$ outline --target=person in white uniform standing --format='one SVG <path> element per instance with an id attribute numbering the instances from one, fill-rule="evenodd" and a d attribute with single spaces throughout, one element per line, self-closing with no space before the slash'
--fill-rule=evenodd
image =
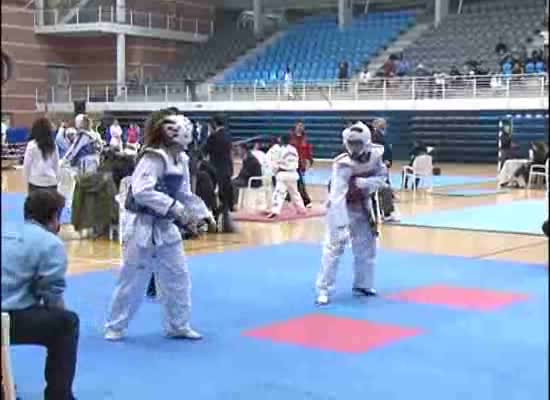
<path id="1" fill-rule="evenodd" d="M 325 305 L 329 303 L 330 292 L 334 289 L 339 261 L 347 244 L 350 239 L 354 258 L 354 281 L 352 291 L 355 296 L 373 296 L 377 294 L 374 288 L 374 271 L 376 255 L 377 228 L 371 211 L 372 203 L 371 194 L 386 186 L 387 170 L 382 160 L 382 152 L 373 150 L 370 130 L 364 123 L 358 122 L 343 131 L 343 141 L 346 152 L 335 158 L 333 165 L 327 209 L 327 232 L 322 251 L 321 268 L 316 281 L 317 297 L 316 304 Z"/>
<path id="2" fill-rule="evenodd" d="M 282 144 L 280 148 L 274 172 L 276 179 L 276 184 L 273 196 L 271 213 L 267 217 L 271 219 L 275 218 L 280 214 L 287 195 L 288 194 L 292 203 L 300 214 L 305 214 L 306 210 L 302 199 L 298 191 L 297 182 L 299 178 L 297 171 L 299 162 L 299 157 L 296 148 L 290 144 L 290 135 L 284 135 L 281 140 Z"/>
<path id="3" fill-rule="evenodd" d="M 192 227 L 197 230 L 205 223 L 214 224 L 213 216 L 200 199 L 191 193 L 188 163 L 189 159 L 184 150 L 192 140 L 193 125 L 188 119 L 171 109 L 153 113 L 147 124 L 145 132 L 145 146 L 141 151 L 127 192 L 124 196 L 125 218 L 122 224 L 122 267 L 105 327 L 105 339 L 115 341 L 123 338 L 130 321 L 141 305 L 152 273 L 154 273 L 158 288 L 160 301 L 164 309 L 164 331 L 167 337 L 197 340 L 203 337 L 190 327 L 191 304 L 190 291 L 191 285 L 179 227 Z"/>

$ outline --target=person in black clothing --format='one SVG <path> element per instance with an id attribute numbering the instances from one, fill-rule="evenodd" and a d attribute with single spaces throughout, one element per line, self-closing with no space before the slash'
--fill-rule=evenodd
<path id="1" fill-rule="evenodd" d="M 525 164 L 518 168 L 514 174 L 514 178 L 519 178 L 523 179 L 525 185 L 529 180 L 529 175 L 530 169 L 532 165 L 544 165 L 548 157 L 549 152 L 548 145 L 544 142 L 532 142 L 530 148 L 532 154 L 529 162 Z"/>
<path id="2" fill-rule="evenodd" d="M 234 198 L 238 200 L 239 189 L 248 187 L 249 178 L 262 176 L 262 168 L 260 163 L 256 157 L 252 153 L 249 147 L 246 143 L 239 144 L 239 153 L 242 159 L 242 167 L 237 177 L 233 181 Z M 253 181 L 250 187 L 256 188 L 262 185 L 260 181 Z"/>
<path id="3" fill-rule="evenodd" d="M 428 149 L 427 147 L 422 141 L 418 140 L 413 143 L 413 147 L 410 153 L 410 158 L 409 166 L 412 166 L 416 157 L 428 154 Z M 404 188 L 407 189 L 408 183 L 408 179 L 402 178 L 405 179 L 404 184 Z M 418 185 L 420 180 L 418 177 L 416 180 L 416 185 Z"/>
<path id="4" fill-rule="evenodd" d="M 216 172 L 216 180 L 221 207 L 214 215 L 217 221 L 221 214 L 223 222 L 222 232 L 229 233 L 236 231 L 231 222 L 229 213 L 233 210 L 234 205 L 233 188 L 231 180 L 233 173 L 232 146 L 231 136 L 225 130 L 222 117 L 216 116 L 210 121 L 211 131 L 202 152 L 209 157 L 209 161 Z"/>
<path id="5" fill-rule="evenodd" d="M 398 217 L 395 209 L 393 192 L 390 185 L 389 175 L 389 171 L 392 165 L 393 156 L 392 152 L 392 148 L 385 136 L 385 131 L 387 124 L 385 119 L 376 118 L 369 127 L 371 130 L 373 143 L 384 147 L 384 151 L 382 159 L 388 170 L 387 187 L 379 190 L 379 193 L 384 220 L 389 221 L 397 221 Z"/>

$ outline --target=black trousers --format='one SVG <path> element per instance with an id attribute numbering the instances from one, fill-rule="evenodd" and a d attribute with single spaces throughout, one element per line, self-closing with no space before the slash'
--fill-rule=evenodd
<path id="1" fill-rule="evenodd" d="M 298 170 L 298 174 L 299 176 L 297 184 L 298 190 L 303 201 L 305 206 L 306 206 L 311 203 L 311 199 L 307 191 L 305 183 L 304 176 L 305 173 Z"/>
<path id="2" fill-rule="evenodd" d="M 217 170 L 216 178 L 218 187 L 218 194 L 220 202 L 221 208 L 220 212 L 229 211 L 233 210 L 234 204 L 234 194 L 233 187 L 231 179 L 231 175 Z"/>
<path id="3" fill-rule="evenodd" d="M 395 211 L 392 188 L 387 187 L 380 190 L 379 193 L 380 203 L 381 201 L 380 207 L 382 211 L 384 217 L 388 217 L 391 213 Z M 375 202 L 376 204 L 376 197 Z"/>
<path id="4" fill-rule="evenodd" d="M 73 382 L 75 375 L 77 359 L 77 351 L 79 336 L 79 319 L 77 314 L 71 311 L 55 308 L 49 308 L 41 306 L 35 306 L 22 310 L 10 311 L 10 342 L 14 345 L 38 345 L 46 347 L 47 353 L 45 372 L 46 388 L 44 394 L 44 400 L 74 400 L 72 389 Z"/>

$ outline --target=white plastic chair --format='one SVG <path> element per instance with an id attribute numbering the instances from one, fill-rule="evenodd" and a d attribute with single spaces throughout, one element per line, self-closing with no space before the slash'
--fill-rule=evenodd
<path id="1" fill-rule="evenodd" d="M 544 180 L 548 191 L 548 184 L 549 186 L 548 179 L 548 160 L 545 165 L 539 164 L 535 164 L 531 165 L 529 173 L 529 178 L 527 187 L 530 189 L 533 185 L 534 181 L 540 177 Z"/>
<path id="2" fill-rule="evenodd" d="M 4 395 L 2 398 L 9 400 L 16 400 L 15 389 L 12 370 L 10 352 L 10 318 L 8 313 L 2 312 L 1 322 L 2 336 L 1 342 L 2 374 L 2 390 Z"/>
<path id="3" fill-rule="evenodd" d="M 403 172 L 402 189 L 405 189 L 405 180 L 410 180 L 413 193 L 417 190 L 416 180 L 419 179 L 421 184 L 431 191 L 433 187 L 433 171 L 432 156 L 428 155 L 418 155 L 414 160 L 412 166 L 403 166 Z"/>
<path id="4" fill-rule="evenodd" d="M 272 175 L 265 175 L 263 176 L 251 177 L 248 182 L 248 186 L 239 190 L 238 206 L 240 211 L 241 210 L 245 209 L 245 205 L 248 206 L 250 197 L 254 196 L 254 200 L 252 201 L 254 210 L 261 209 L 267 209 L 271 206 L 272 190 Z M 261 186 L 257 188 L 252 187 L 253 182 L 260 182 Z M 258 199 L 261 199 L 263 194 L 263 204 L 258 207 Z"/>

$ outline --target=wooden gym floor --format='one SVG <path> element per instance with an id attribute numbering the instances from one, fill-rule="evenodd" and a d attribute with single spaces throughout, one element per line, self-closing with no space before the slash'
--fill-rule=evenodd
<path id="1" fill-rule="evenodd" d="M 544 237 L 484 232 L 394 226 L 386 224 L 381 227 L 381 247 L 387 249 L 487 259 L 548 264 L 548 240 Z M 197 240 L 185 241 L 185 248 L 188 255 L 211 253 L 256 246 L 300 241 L 318 243 L 322 241 L 325 229 L 323 217 L 293 222 L 263 224 L 261 223 L 238 222 L 239 234 L 211 234 Z M 399 202 L 397 206 L 402 216 L 413 215 L 417 213 L 493 204 L 531 198 L 544 198 L 544 190 L 529 190 L 517 189 L 508 193 L 490 196 L 466 197 L 431 196 L 426 194 L 418 194 L 414 196 L 410 192 L 399 193 Z M 80 273 L 116 267 L 120 265 L 120 249 L 118 243 L 102 240 L 66 240 L 70 264 L 69 273 Z M 442 164 L 444 175 L 495 176 L 496 168 L 492 165 L 462 165 Z M 2 192 L 22 192 L 26 191 L 21 170 L 2 170 Z M 327 191 L 325 186 L 309 186 L 308 189 L 314 201 L 321 202 L 325 199 Z M 495 188 L 496 183 L 470 186 L 461 186 L 461 188 Z M 400 170 L 401 165 L 397 164 L 391 169 L 395 172 Z M 62 236 L 68 235 L 67 231 L 62 231 Z M 319 263 L 317 258 L 311 263 Z"/>

